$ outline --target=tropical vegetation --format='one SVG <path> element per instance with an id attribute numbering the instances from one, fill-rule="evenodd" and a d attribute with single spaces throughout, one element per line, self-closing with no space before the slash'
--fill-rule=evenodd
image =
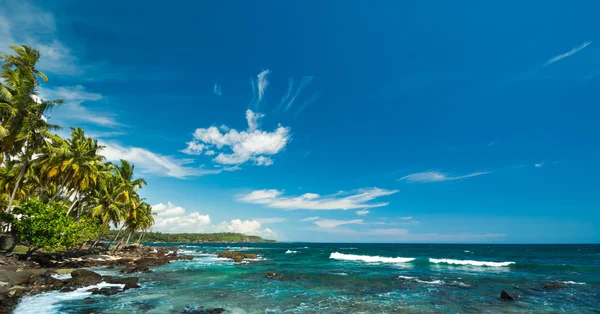
<path id="1" fill-rule="evenodd" d="M 40 55 L 39 51 L 27 46 L 13 46 L 14 53 L 1 55 L 0 84 L 0 230 L 30 246 L 32 250 L 42 249 L 47 250 L 69 249 L 79 246 L 88 241 L 97 243 L 110 228 L 119 229 L 120 241 L 129 242 L 135 231 L 149 231 L 154 221 L 151 207 L 137 192 L 147 184 L 145 180 L 134 175 L 134 165 L 124 160 L 117 163 L 107 162 L 102 154 L 103 147 L 96 139 L 86 136 L 84 130 L 78 127 L 72 129 L 69 137 L 63 138 L 54 133 L 62 127 L 50 123 L 47 118 L 52 109 L 62 104 L 62 100 L 47 100 L 40 97 L 40 85 L 48 81 L 48 77 L 36 68 Z"/>

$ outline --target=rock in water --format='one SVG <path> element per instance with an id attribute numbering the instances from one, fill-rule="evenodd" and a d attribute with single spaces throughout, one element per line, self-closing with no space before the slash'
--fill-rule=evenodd
<path id="1" fill-rule="evenodd" d="M 511 293 L 505 290 L 502 290 L 500 297 L 502 300 L 509 301 L 514 301 L 518 299 L 518 295 Z"/>
<path id="2" fill-rule="evenodd" d="M 544 289 L 551 290 L 560 289 L 564 287 L 556 284 L 548 284 L 550 285 L 546 285 L 545 284 Z"/>
<path id="3" fill-rule="evenodd" d="M 103 279 L 106 282 L 112 284 L 124 284 L 123 290 L 133 289 L 134 288 L 141 288 L 138 284 L 138 280 L 140 280 L 136 277 L 122 277 L 104 276 Z"/>
<path id="4" fill-rule="evenodd" d="M 69 286 L 80 287 L 99 284 L 102 280 L 102 276 L 94 272 L 86 270 L 78 269 L 71 273 L 72 278 L 64 282 Z"/>

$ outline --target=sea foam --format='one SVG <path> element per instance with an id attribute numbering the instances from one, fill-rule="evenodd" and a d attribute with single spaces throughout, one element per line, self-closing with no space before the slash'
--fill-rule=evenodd
<path id="1" fill-rule="evenodd" d="M 515 264 L 515 262 L 493 262 L 485 261 L 463 260 L 443 259 L 439 259 L 429 258 L 429 262 L 437 264 L 441 264 L 462 265 L 478 266 L 497 267 L 501 267 L 508 266 L 512 264 Z"/>
<path id="2" fill-rule="evenodd" d="M 284 253 L 289 254 L 297 253 L 297 251 L 288 250 Z"/>
<path id="3" fill-rule="evenodd" d="M 395 257 L 388 257 L 374 256 L 362 255 L 346 254 L 335 252 L 330 254 L 330 259 L 342 260 L 351 261 L 361 261 L 371 263 L 406 263 L 415 260 L 415 258 Z"/>

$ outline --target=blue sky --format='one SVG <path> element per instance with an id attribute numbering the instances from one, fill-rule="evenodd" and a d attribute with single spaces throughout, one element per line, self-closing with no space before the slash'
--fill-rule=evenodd
<path id="1" fill-rule="evenodd" d="M 425 1 L 414 2 L 318 1 L 189 1 L 176 4 L 153 1 L 105 1 L 100 5 L 85 1 L 0 1 L 0 50 L 21 42 L 41 49 L 43 56 L 40 67 L 51 79 L 40 92 L 44 98 L 63 98 L 66 104 L 52 112 L 51 120 L 64 126 L 81 126 L 103 143 L 107 159 L 125 158 L 135 163 L 137 172 L 150 182 L 142 192 L 158 214 L 155 230 L 167 232 L 241 232 L 290 241 L 553 243 L 600 241 L 599 187 L 600 47 L 598 12 L 600 4 L 592 1 L 471 2 Z"/>

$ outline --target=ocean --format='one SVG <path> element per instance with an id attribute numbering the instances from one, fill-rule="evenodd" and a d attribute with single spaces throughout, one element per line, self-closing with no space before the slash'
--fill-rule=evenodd
<path id="1" fill-rule="evenodd" d="M 600 245 L 486 245 L 464 244 L 370 244 L 274 243 L 190 244 L 159 244 L 167 246 L 178 245 L 181 253 L 194 256 L 193 260 L 177 261 L 170 264 L 153 268 L 153 273 L 133 275 L 140 277 L 141 288 L 110 296 L 93 296 L 84 288 L 69 293 L 51 292 L 25 297 L 14 313 L 183 313 L 205 308 L 224 308 L 230 313 L 560 313 L 600 313 Z M 216 253 L 228 249 L 258 254 L 258 258 L 237 264 L 230 260 L 217 258 Z M 502 301 L 499 296 L 503 289 L 520 295 L 520 300 L 513 302 Z M 92 268 L 102 274 L 119 275 L 118 269 Z M 267 278 L 267 272 L 276 272 L 278 279 Z M 544 289 L 549 284 L 559 285 L 561 289 Z"/>

